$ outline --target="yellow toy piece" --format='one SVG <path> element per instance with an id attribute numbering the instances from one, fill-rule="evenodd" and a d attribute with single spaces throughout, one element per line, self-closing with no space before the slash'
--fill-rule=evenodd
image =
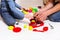
<path id="1" fill-rule="evenodd" d="M 24 28 L 27 28 L 29 26 L 26 24 L 24 24 Z"/>
<path id="2" fill-rule="evenodd" d="M 22 11 L 24 14 L 28 14 L 30 12 Z"/>
<path id="3" fill-rule="evenodd" d="M 30 25 L 28 29 L 30 30 L 33 30 L 33 27 L 31 26 Z"/>
<path id="4" fill-rule="evenodd" d="M 15 28 L 12 26 L 8 26 L 9 31 L 10 30 L 13 30 Z"/>
<path id="5" fill-rule="evenodd" d="M 30 21 L 33 22 L 35 22 L 35 20 Z"/>

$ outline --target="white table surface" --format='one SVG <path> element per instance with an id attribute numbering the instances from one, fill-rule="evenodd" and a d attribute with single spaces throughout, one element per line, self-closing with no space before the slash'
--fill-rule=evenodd
<path id="1" fill-rule="evenodd" d="M 24 29 L 23 26 L 24 24 L 20 22 L 20 26 L 22 29 L 22 31 L 18 33 L 16 33 L 10 30 L 8 30 L 8 26 L 1 20 L 0 21 L 0 40 L 60 40 L 60 23 L 54 22 L 50 22 L 49 20 L 45 21 L 45 25 L 49 27 L 49 30 L 46 32 L 41 33 L 43 32 L 37 32 L 29 31 L 28 29 Z M 51 29 L 51 27 L 47 24 L 50 23 L 54 28 L 55 29 Z"/>

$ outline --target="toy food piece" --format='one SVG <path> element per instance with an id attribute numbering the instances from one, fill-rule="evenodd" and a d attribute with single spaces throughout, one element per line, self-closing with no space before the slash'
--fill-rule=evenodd
<path id="1" fill-rule="evenodd" d="M 30 22 L 35 22 L 35 19 L 30 19 Z"/>
<path id="2" fill-rule="evenodd" d="M 45 32 L 42 30 L 33 29 L 33 31 L 38 32 Z"/>
<path id="3" fill-rule="evenodd" d="M 10 30 L 13 30 L 14 28 L 14 26 L 8 26 L 9 31 Z"/>
<path id="4" fill-rule="evenodd" d="M 48 31 L 48 27 L 44 27 L 43 30 L 44 31 Z"/>
<path id="5" fill-rule="evenodd" d="M 32 10 L 32 13 L 35 14 L 36 13 L 35 10 Z"/>
<path id="6" fill-rule="evenodd" d="M 32 31 L 39 32 L 43 32 L 48 31 L 48 27 L 44 27 L 43 30 L 32 29 L 34 30 Z"/>
<path id="7" fill-rule="evenodd" d="M 34 22 L 32 22 L 28 25 L 31 26 L 34 28 L 38 27 L 36 26 L 38 25 Z"/>
<path id="8" fill-rule="evenodd" d="M 23 10 L 22 12 L 25 14 L 29 14 L 29 13 Z"/>
<path id="9" fill-rule="evenodd" d="M 39 32 L 43 32 L 48 31 L 48 27 L 44 27 L 43 30 L 32 29 L 34 30 L 32 31 Z"/>
<path id="10" fill-rule="evenodd" d="M 24 26 L 24 28 L 27 28 L 28 27 L 25 23 Z"/>
<path id="11" fill-rule="evenodd" d="M 13 32 L 17 32 L 15 33 L 20 32 L 21 32 L 22 29 L 19 27 L 15 27 L 13 30 Z"/>
<path id="12" fill-rule="evenodd" d="M 32 22 L 30 24 L 28 24 L 34 28 L 39 27 L 44 25 L 45 24 L 41 21 L 35 21 L 35 19 L 31 19 L 30 21 Z M 33 21 L 34 21 L 34 22 L 33 23 Z"/>
<path id="13" fill-rule="evenodd" d="M 34 19 L 36 23 L 36 24 L 40 24 L 40 26 L 43 26 L 44 24 L 44 22 L 39 20 L 37 21 L 34 16 Z"/>
<path id="14" fill-rule="evenodd" d="M 45 24 L 41 21 L 36 21 L 37 24 L 41 24 L 39 25 L 42 26 Z"/>
<path id="15" fill-rule="evenodd" d="M 30 25 L 28 29 L 30 30 L 33 30 L 33 27 L 31 26 Z"/>
<path id="16" fill-rule="evenodd" d="M 32 22 L 28 25 L 30 26 L 34 27 L 32 28 L 43 27 L 39 25 L 41 24 L 36 24 L 36 22 Z"/>
<path id="17" fill-rule="evenodd" d="M 38 8 L 34 7 L 33 10 L 34 12 L 38 12 Z"/>
<path id="18" fill-rule="evenodd" d="M 37 22 L 35 18 L 35 16 L 32 20 L 31 18 L 30 21 L 34 20 L 37 24 L 43 23 L 43 22 L 39 20 Z"/>
<path id="19" fill-rule="evenodd" d="M 35 22 L 35 20 L 30 21 L 33 22 Z"/>
<path id="20" fill-rule="evenodd" d="M 29 10 L 27 11 L 31 13 L 32 11 L 33 10 Z"/>

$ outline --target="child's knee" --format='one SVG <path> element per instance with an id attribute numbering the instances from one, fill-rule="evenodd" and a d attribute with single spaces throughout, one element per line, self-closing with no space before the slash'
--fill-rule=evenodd
<path id="1" fill-rule="evenodd" d="M 13 22 L 7 22 L 5 23 L 9 26 L 13 26 L 14 25 L 16 21 L 11 21 Z"/>
<path id="2" fill-rule="evenodd" d="M 24 14 L 20 14 L 18 18 L 17 16 L 18 19 L 23 19 L 24 18 Z"/>
<path id="3" fill-rule="evenodd" d="M 24 15 L 21 15 L 20 19 L 23 19 L 24 17 Z"/>

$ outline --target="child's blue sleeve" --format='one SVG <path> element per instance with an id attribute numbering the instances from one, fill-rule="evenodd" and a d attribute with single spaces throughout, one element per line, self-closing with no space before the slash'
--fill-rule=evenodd
<path id="1" fill-rule="evenodd" d="M 1 2 L 0 5 L 0 16 L 2 12 L 1 7 Z"/>
<path id="2" fill-rule="evenodd" d="M 0 7 L 0 16 L 2 12 L 1 8 Z"/>
<path id="3" fill-rule="evenodd" d="M 14 2 L 16 7 L 20 9 L 22 7 L 20 6 L 15 2 Z"/>

